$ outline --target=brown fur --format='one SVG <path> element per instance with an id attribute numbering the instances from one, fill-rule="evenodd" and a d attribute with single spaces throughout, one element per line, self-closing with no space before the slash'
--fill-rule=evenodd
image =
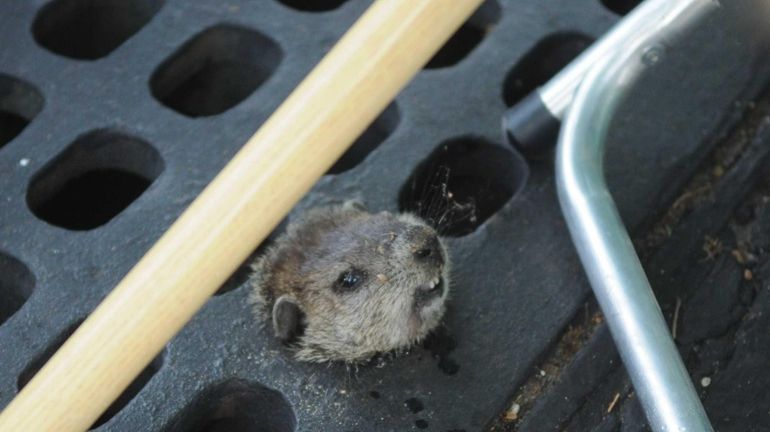
<path id="1" fill-rule="evenodd" d="M 286 335 L 286 316 L 293 316 L 292 311 L 301 311 L 296 318 L 305 330 L 293 340 L 297 359 L 318 362 L 330 361 L 361 362 L 377 353 L 404 349 L 421 340 L 437 325 L 444 312 L 448 286 L 448 260 L 446 249 L 433 229 L 416 217 L 406 214 L 395 215 L 387 212 L 371 214 L 347 202 L 342 206 L 318 208 L 310 211 L 298 221 L 289 225 L 287 230 L 255 265 L 250 299 L 259 318 L 266 319 L 272 316 L 274 329 L 279 337 Z M 274 314 L 278 302 L 291 305 L 286 314 Z M 345 284 L 351 280 L 359 282 L 350 288 Z M 435 285 L 439 277 L 442 283 Z"/>

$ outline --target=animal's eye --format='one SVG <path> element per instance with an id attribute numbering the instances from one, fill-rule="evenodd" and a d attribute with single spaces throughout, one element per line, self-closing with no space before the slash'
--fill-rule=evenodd
<path id="1" fill-rule="evenodd" d="M 356 289 L 366 278 L 366 273 L 360 270 L 356 269 L 350 269 L 341 273 L 337 279 L 334 287 L 336 291 L 352 291 Z"/>

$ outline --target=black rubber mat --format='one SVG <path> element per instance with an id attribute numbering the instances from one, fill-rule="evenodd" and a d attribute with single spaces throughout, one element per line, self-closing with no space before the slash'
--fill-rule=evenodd
<path id="1" fill-rule="evenodd" d="M 438 177 L 476 207 L 478 218 L 460 220 L 445 231 L 453 263 L 450 307 L 441 328 L 423 345 L 398 358 L 384 357 L 358 367 L 301 364 L 253 319 L 246 301 L 245 270 L 240 270 L 166 348 L 94 426 L 104 431 L 477 431 L 491 428 L 590 295 L 556 202 L 552 163 L 548 158 L 528 161 L 501 143 L 500 120 L 503 111 L 549 77 L 618 20 L 636 2 L 604 0 L 488 0 L 291 213 L 316 205 L 355 198 L 374 210 L 412 210 Z M 0 343 L 0 407 L 5 405 L 124 275 L 366 8 L 369 1 L 349 0 L 198 0 L 17 0 L 0 3 Z M 717 18 L 675 47 L 633 90 L 612 130 L 606 170 L 625 222 L 635 232 L 643 232 L 668 207 L 722 135 L 730 131 L 745 111 L 739 102 L 753 99 L 768 79 L 768 62 L 740 25 Z"/>

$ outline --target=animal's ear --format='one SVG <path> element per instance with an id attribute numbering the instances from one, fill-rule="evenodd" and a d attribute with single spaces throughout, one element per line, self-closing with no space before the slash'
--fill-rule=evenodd
<path id="1" fill-rule="evenodd" d="M 359 201 L 355 200 L 348 200 L 343 203 L 343 207 L 347 210 L 355 210 L 367 212 L 367 209 L 363 203 Z"/>
<path id="2" fill-rule="evenodd" d="M 284 343 L 292 343 L 297 337 L 301 336 L 304 330 L 304 313 L 294 299 L 284 295 L 278 298 L 275 303 L 272 310 L 272 318 L 274 330 L 277 337 Z"/>

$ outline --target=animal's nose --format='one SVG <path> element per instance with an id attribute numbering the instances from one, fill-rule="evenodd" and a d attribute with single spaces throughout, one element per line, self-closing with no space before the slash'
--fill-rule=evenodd
<path id="1" fill-rule="evenodd" d="M 416 261 L 431 262 L 441 266 L 444 262 L 444 258 L 442 248 L 438 238 L 435 234 L 431 234 L 426 238 L 424 242 L 420 243 L 414 253 Z"/>

